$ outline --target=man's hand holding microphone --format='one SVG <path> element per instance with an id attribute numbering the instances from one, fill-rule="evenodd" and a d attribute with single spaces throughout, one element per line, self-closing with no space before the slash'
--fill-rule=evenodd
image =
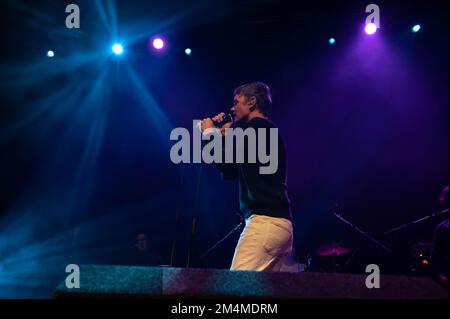
<path id="1" fill-rule="evenodd" d="M 220 133 L 225 136 L 225 130 L 226 128 L 230 128 L 232 126 L 233 122 L 232 116 L 230 114 L 226 114 L 222 112 L 222 113 L 219 114 L 211 118 L 204 118 L 200 123 L 200 128 L 202 133 L 207 134 L 209 129 L 220 129 Z"/>

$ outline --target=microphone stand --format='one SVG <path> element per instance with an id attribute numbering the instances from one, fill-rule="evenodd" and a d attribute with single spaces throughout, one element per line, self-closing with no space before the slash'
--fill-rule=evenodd
<path id="1" fill-rule="evenodd" d="M 201 165 L 199 166 L 197 184 L 195 198 L 195 205 L 193 215 L 192 214 L 191 232 L 189 240 L 189 243 L 187 255 L 187 263 L 186 268 L 190 268 L 192 261 L 192 255 L 193 245 L 196 233 L 197 215 L 198 211 L 200 207 L 200 190 L 202 174 L 202 167 Z"/>
<path id="2" fill-rule="evenodd" d="M 202 170 L 202 166 L 200 164 L 198 176 L 196 193 L 195 206 L 194 212 L 192 218 L 191 231 L 187 256 L 187 263 L 186 267 L 189 268 L 192 262 L 192 256 L 193 244 L 196 233 L 197 215 L 196 214 L 200 207 L 200 190 Z M 218 242 L 205 253 L 200 257 L 202 258 L 204 257 L 239 228 L 243 223 L 243 221 L 231 231 L 222 239 Z M 233 120 L 231 114 L 227 114 L 220 122 L 213 121 L 215 128 L 220 127 L 229 122 Z"/>
<path id="3" fill-rule="evenodd" d="M 174 267 L 174 263 L 175 255 L 176 245 L 178 238 L 178 231 L 180 219 L 181 202 L 182 198 L 181 196 L 183 188 L 184 167 L 183 164 L 180 167 L 180 180 L 179 184 L 178 197 L 176 210 L 175 219 L 175 233 L 172 242 L 171 248 L 170 263 L 170 267 Z"/>
<path id="4" fill-rule="evenodd" d="M 381 242 L 375 239 L 354 225 L 343 217 L 342 216 L 342 215 L 336 212 L 333 212 L 333 215 L 337 217 L 340 220 L 351 227 L 359 233 L 368 239 L 372 242 L 377 246 L 390 253 L 391 253 L 391 249 L 382 244 Z"/>
<path id="5" fill-rule="evenodd" d="M 431 219 L 437 216 L 439 216 L 445 213 L 448 213 L 449 209 L 448 208 L 446 209 L 421 218 L 417 220 L 409 222 L 400 226 L 394 228 L 384 233 L 383 235 L 386 235 L 400 230 L 408 227 L 425 221 L 429 219 Z"/>
<path id="6" fill-rule="evenodd" d="M 223 242 L 235 232 L 242 226 L 244 222 L 242 220 L 238 225 L 223 237 L 223 238 L 218 241 L 206 251 L 202 254 L 200 258 L 202 259 L 204 258 L 210 253 L 219 245 Z"/>

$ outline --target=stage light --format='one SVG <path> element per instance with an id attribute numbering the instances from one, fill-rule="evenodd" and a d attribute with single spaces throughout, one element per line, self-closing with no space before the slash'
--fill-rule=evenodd
<path id="1" fill-rule="evenodd" d="M 335 38 L 330 38 L 329 41 L 330 46 L 331 45 L 335 44 L 336 41 Z"/>
<path id="2" fill-rule="evenodd" d="M 51 57 L 50 58 L 54 57 L 55 54 L 54 51 L 50 50 L 47 52 L 47 57 Z"/>
<path id="3" fill-rule="evenodd" d="M 153 47 L 158 50 L 162 49 L 164 47 L 164 43 L 162 39 L 160 38 L 155 38 L 152 43 L 153 43 Z"/>
<path id="4" fill-rule="evenodd" d="M 191 55 L 192 51 L 190 48 L 186 48 L 185 50 L 185 54 L 189 56 Z"/>
<path id="5" fill-rule="evenodd" d="M 117 55 L 121 55 L 122 54 L 124 50 L 122 45 L 119 43 L 117 43 L 112 46 L 112 52 Z"/>
<path id="6" fill-rule="evenodd" d="M 414 25 L 412 28 L 412 32 L 416 33 L 416 32 L 420 31 L 421 27 L 421 26 L 417 24 L 418 25 Z"/>
<path id="7" fill-rule="evenodd" d="M 373 35 L 377 30 L 377 26 L 373 23 L 368 23 L 365 27 L 365 32 L 369 35 Z"/>

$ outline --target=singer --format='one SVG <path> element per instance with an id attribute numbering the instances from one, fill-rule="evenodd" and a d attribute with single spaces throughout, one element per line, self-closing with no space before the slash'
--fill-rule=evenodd
<path id="1" fill-rule="evenodd" d="M 251 163 L 244 161 L 244 163 L 214 163 L 225 180 L 239 180 L 240 208 L 245 218 L 245 226 L 237 245 L 230 270 L 280 271 L 284 258 L 292 252 L 293 236 L 292 218 L 289 199 L 287 194 L 286 173 L 286 161 L 285 146 L 279 134 L 278 137 L 278 169 L 272 174 L 260 174 L 257 163 Z M 275 124 L 268 119 L 268 112 L 272 105 L 272 99 L 269 87 L 261 81 L 242 85 L 234 90 L 234 102 L 230 111 L 233 121 L 229 122 L 223 119 L 226 115 L 222 113 L 211 118 L 206 118 L 201 121 L 201 129 L 204 134 L 207 129 L 216 127 L 214 123 L 219 123 L 222 135 L 226 134 L 226 128 L 237 126 L 244 128 L 252 127 L 256 130 L 275 128 Z M 269 135 L 267 131 L 266 146 L 270 143 Z M 257 145 L 251 149 L 257 150 Z"/>

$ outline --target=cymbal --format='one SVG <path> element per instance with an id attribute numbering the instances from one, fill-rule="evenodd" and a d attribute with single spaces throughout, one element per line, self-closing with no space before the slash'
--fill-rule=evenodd
<path id="1" fill-rule="evenodd" d="M 352 251 L 352 247 L 350 247 L 350 245 L 339 243 L 331 243 L 331 244 L 323 246 L 317 249 L 316 252 L 319 256 L 326 256 L 341 255 L 346 254 Z"/>

